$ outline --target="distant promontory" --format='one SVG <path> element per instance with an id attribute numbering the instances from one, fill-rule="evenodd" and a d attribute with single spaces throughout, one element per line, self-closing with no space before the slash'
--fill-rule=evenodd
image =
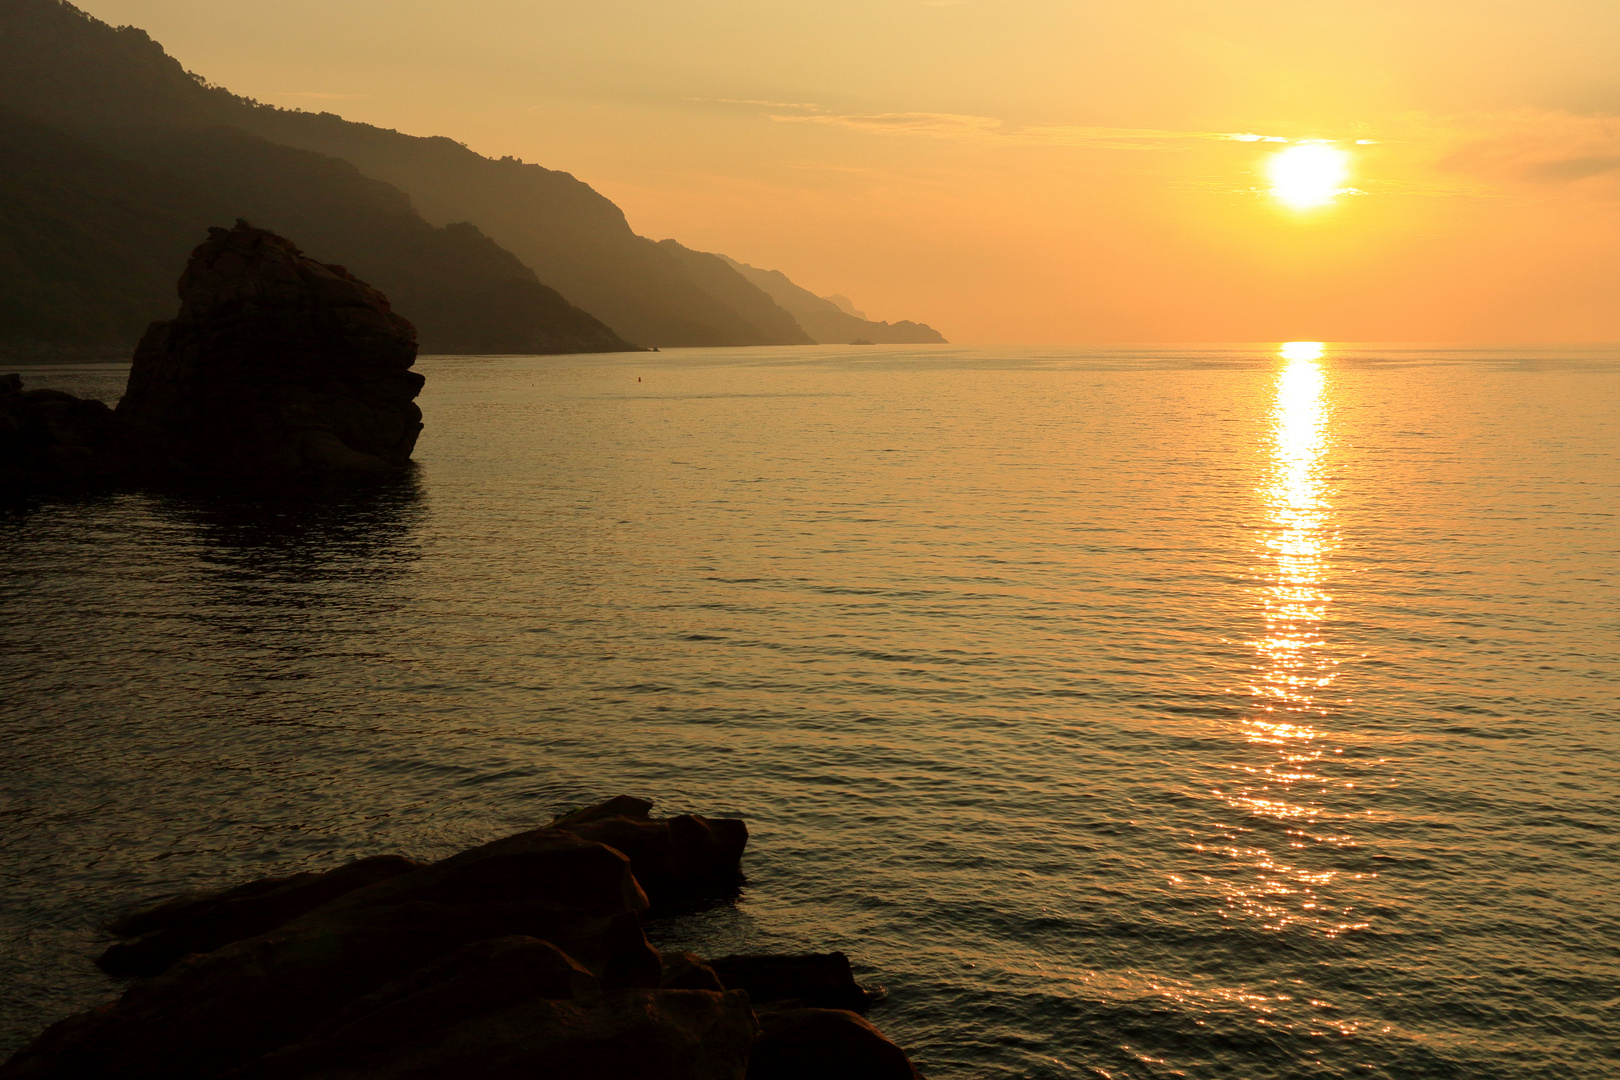
<path id="1" fill-rule="evenodd" d="M 420 138 L 320 114 L 274 108 L 232 94 L 188 72 L 140 29 L 109 26 L 61 0 L 9 0 L 0 7 L 0 299 L 0 359 L 114 358 L 127 356 L 149 322 L 164 316 L 171 272 L 206 225 L 240 217 L 298 240 L 314 259 L 345 266 L 387 294 L 418 328 L 422 350 L 431 353 L 542 353 L 612 351 L 633 347 L 779 345 L 821 342 L 943 340 L 928 327 L 861 321 L 786 281 L 668 240 L 658 242 L 636 235 L 617 206 L 571 175 L 509 158 L 489 159 L 446 137 Z"/>

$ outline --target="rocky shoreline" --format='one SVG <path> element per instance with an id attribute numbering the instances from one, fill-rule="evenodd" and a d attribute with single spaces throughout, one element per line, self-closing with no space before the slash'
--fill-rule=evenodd
<path id="1" fill-rule="evenodd" d="M 841 953 L 704 958 L 688 953 L 658 953 L 642 931 L 647 916 L 737 892 L 748 831 L 743 821 L 688 815 L 653 819 L 650 802 L 621 796 L 428 865 L 397 855 L 374 856 L 323 872 L 257 880 L 224 891 L 181 896 L 117 920 L 107 929 L 120 939 L 96 960 L 104 972 L 138 979 L 113 1002 L 57 1022 L 0 1066 L 0 1080 L 404 1080 L 545 1077 L 561 1080 L 914 1080 L 918 1075 L 905 1053 L 862 1017 L 872 1001 Z"/>

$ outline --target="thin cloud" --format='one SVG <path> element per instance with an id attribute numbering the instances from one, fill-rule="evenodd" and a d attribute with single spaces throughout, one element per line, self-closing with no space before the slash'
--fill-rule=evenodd
<path id="1" fill-rule="evenodd" d="M 1288 138 L 1250 133 L 1218 132 L 1195 132 L 1153 129 L 1059 125 L 1017 125 L 997 118 L 976 115 L 926 112 L 901 112 L 854 114 L 834 114 L 820 112 L 805 114 L 774 114 L 769 117 L 774 122 L 818 124 L 877 134 L 898 134 L 967 141 L 1057 145 L 1109 149 L 1153 149 L 1199 141 L 1290 142 Z"/>
<path id="2" fill-rule="evenodd" d="M 689 98 L 685 99 L 692 102 L 713 103 L 750 106 L 777 109 L 797 109 L 819 111 L 820 107 L 813 103 L 778 102 L 774 101 L 753 99 L 709 98 Z"/>
<path id="3" fill-rule="evenodd" d="M 1620 184 L 1620 116 L 1582 116 L 1559 112 L 1526 110 L 1475 119 L 1460 133 L 1460 143 L 1440 160 L 1441 169 L 1493 180 L 1543 186 Z"/>
<path id="4" fill-rule="evenodd" d="M 369 94 L 356 94 L 300 91 L 296 92 L 286 91 L 288 92 L 280 92 L 275 96 L 284 97 L 297 97 L 321 100 L 343 100 L 369 98 L 373 96 Z"/>

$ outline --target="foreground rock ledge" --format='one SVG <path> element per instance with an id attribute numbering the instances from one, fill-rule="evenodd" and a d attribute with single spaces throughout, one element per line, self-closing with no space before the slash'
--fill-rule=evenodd
<path id="1" fill-rule="evenodd" d="M 221 892 L 180 897 L 121 919 L 108 929 L 124 939 L 97 960 L 110 973 L 145 975 L 114 1002 L 55 1024 L 0 1067 L 0 1080 L 295 1080 L 444 1080 L 542 1077 L 560 1080 L 916 1080 L 907 1055 L 858 1015 L 870 1001 L 841 954 L 729 957 L 710 963 L 690 954 L 660 954 L 645 940 L 641 921 L 649 912 L 735 891 L 747 832 L 743 821 L 687 815 L 655 820 L 644 800 L 622 796 L 430 865 L 383 855 L 326 871 L 259 880 Z"/>

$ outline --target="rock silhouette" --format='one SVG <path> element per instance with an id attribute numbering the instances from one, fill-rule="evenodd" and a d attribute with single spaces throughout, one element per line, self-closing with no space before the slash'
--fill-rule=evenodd
<path id="1" fill-rule="evenodd" d="M 194 251 L 178 285 L 182 308 L 174 320 L 153 324 L 137 347 L 126 392 L 116 411 L 123 437 L 144 471 L 195 477 L 258 479 L 389 470 L 407 462 L 423 423 L 414 400 L 425 379 L 413 370 L 417 342 L 413 325 L 392 311 L 387 298 L 340 267 L 316 263 L 283 237 L 239 221 L 234 229 L 210 228 L 209 239 Z"/>
<path id="2" fill-rule="evenodd" d="M 843 953 L 834 953 L 778 956 L 764 955 L 734 955 L 711 960 L 710 966 L 727 987 L 747 989 L 755 1004 L 770 1003 L 865 1013 L 871 1004 L 871 996 L 855 981 L 848 959 Z"/>
<path id="3" fill-rule="evenodd" d="M 25 390 L 19 374 L 0 375 L 0 488 L 42 486 L 107 478 L 119 472 L 124 464 L 118 452 L 113 412 L 102 402 L 79 398 L 59 390 L 45 389 Z"/>
<path id="4" fill-rule="evenodd" d="M 656 821 L 648 816 L 652 803 L 622 795 L 613 800 L 566 815 L 553 822 L 553 827 L 566 829 L 582 838 L 605 844 L 624 853 L 631 861 L 633 871 L 655 908 L 666 908 L 705 896 L 734 892 L 739 881 L 738 864 L 747 841 L 747 826 L 739 820 L 712 819 L 690 814 Z"/>
<path id="5" fill-rule="evenodd" d="M 918 1080 L 918 1074 L 903 1051 L 862 1018 L 846 1010 L 818 1008 L 764 1009 L 757 1014 L 763 1030 L 751 1053 L 746 1074 L 747 1080 L 823 1080 L 834 1077 L 840 1080 Z"/>
<path id="6" fill-rule="evenodd" d="M 713 837 L 731 838 L 727 882 L 736 883 L 746 832 L 740 821 L 699 817 L 651 818 L 645 801 L 622 796 L 426 866 L 395 856 L 374 857 L 323 873 L 266 879 L 219 892 L 178 898 L 120 919 L 109 929 L 145 941 L 190 942 L 197 948 L 107 1005 L 61 1021 L 0 1066 L 0 1080 L 316 1080 L 378 1080 L 542 1075 L 560 1080 L 733 1080 L 839 1076 L 907 1080 L 917 1076 L 903 1052 L 850 1010 L 804 1006 L 867 1002 L 841 953 L 791 957 L 730 957 L 710 964 L 691 954 L 658 955 L 641 930 L 649 899 L 634 873 L 636 857 L 579 834 L 607 822 L 641 844 L 652 835 L 650 870 L 683 884 L 716 880 L 716 847 L 678 842 L 682 820 L 701 824 Z"/>
<path id="7" fill-rule="evenodd" d="M 420 868 L 420 864 L 398 856 L 376 856 L 321 873 L 302 873 L 283 878 L 268 878 L 219 893 L 184 897 L 119 921 L 108 929 L 129 939 L 109 947 L 95 962 L 111 976 L 155 976 L 186 955 L 210 952 L 226 944 L 271 930 L 357 889 Z"/>

